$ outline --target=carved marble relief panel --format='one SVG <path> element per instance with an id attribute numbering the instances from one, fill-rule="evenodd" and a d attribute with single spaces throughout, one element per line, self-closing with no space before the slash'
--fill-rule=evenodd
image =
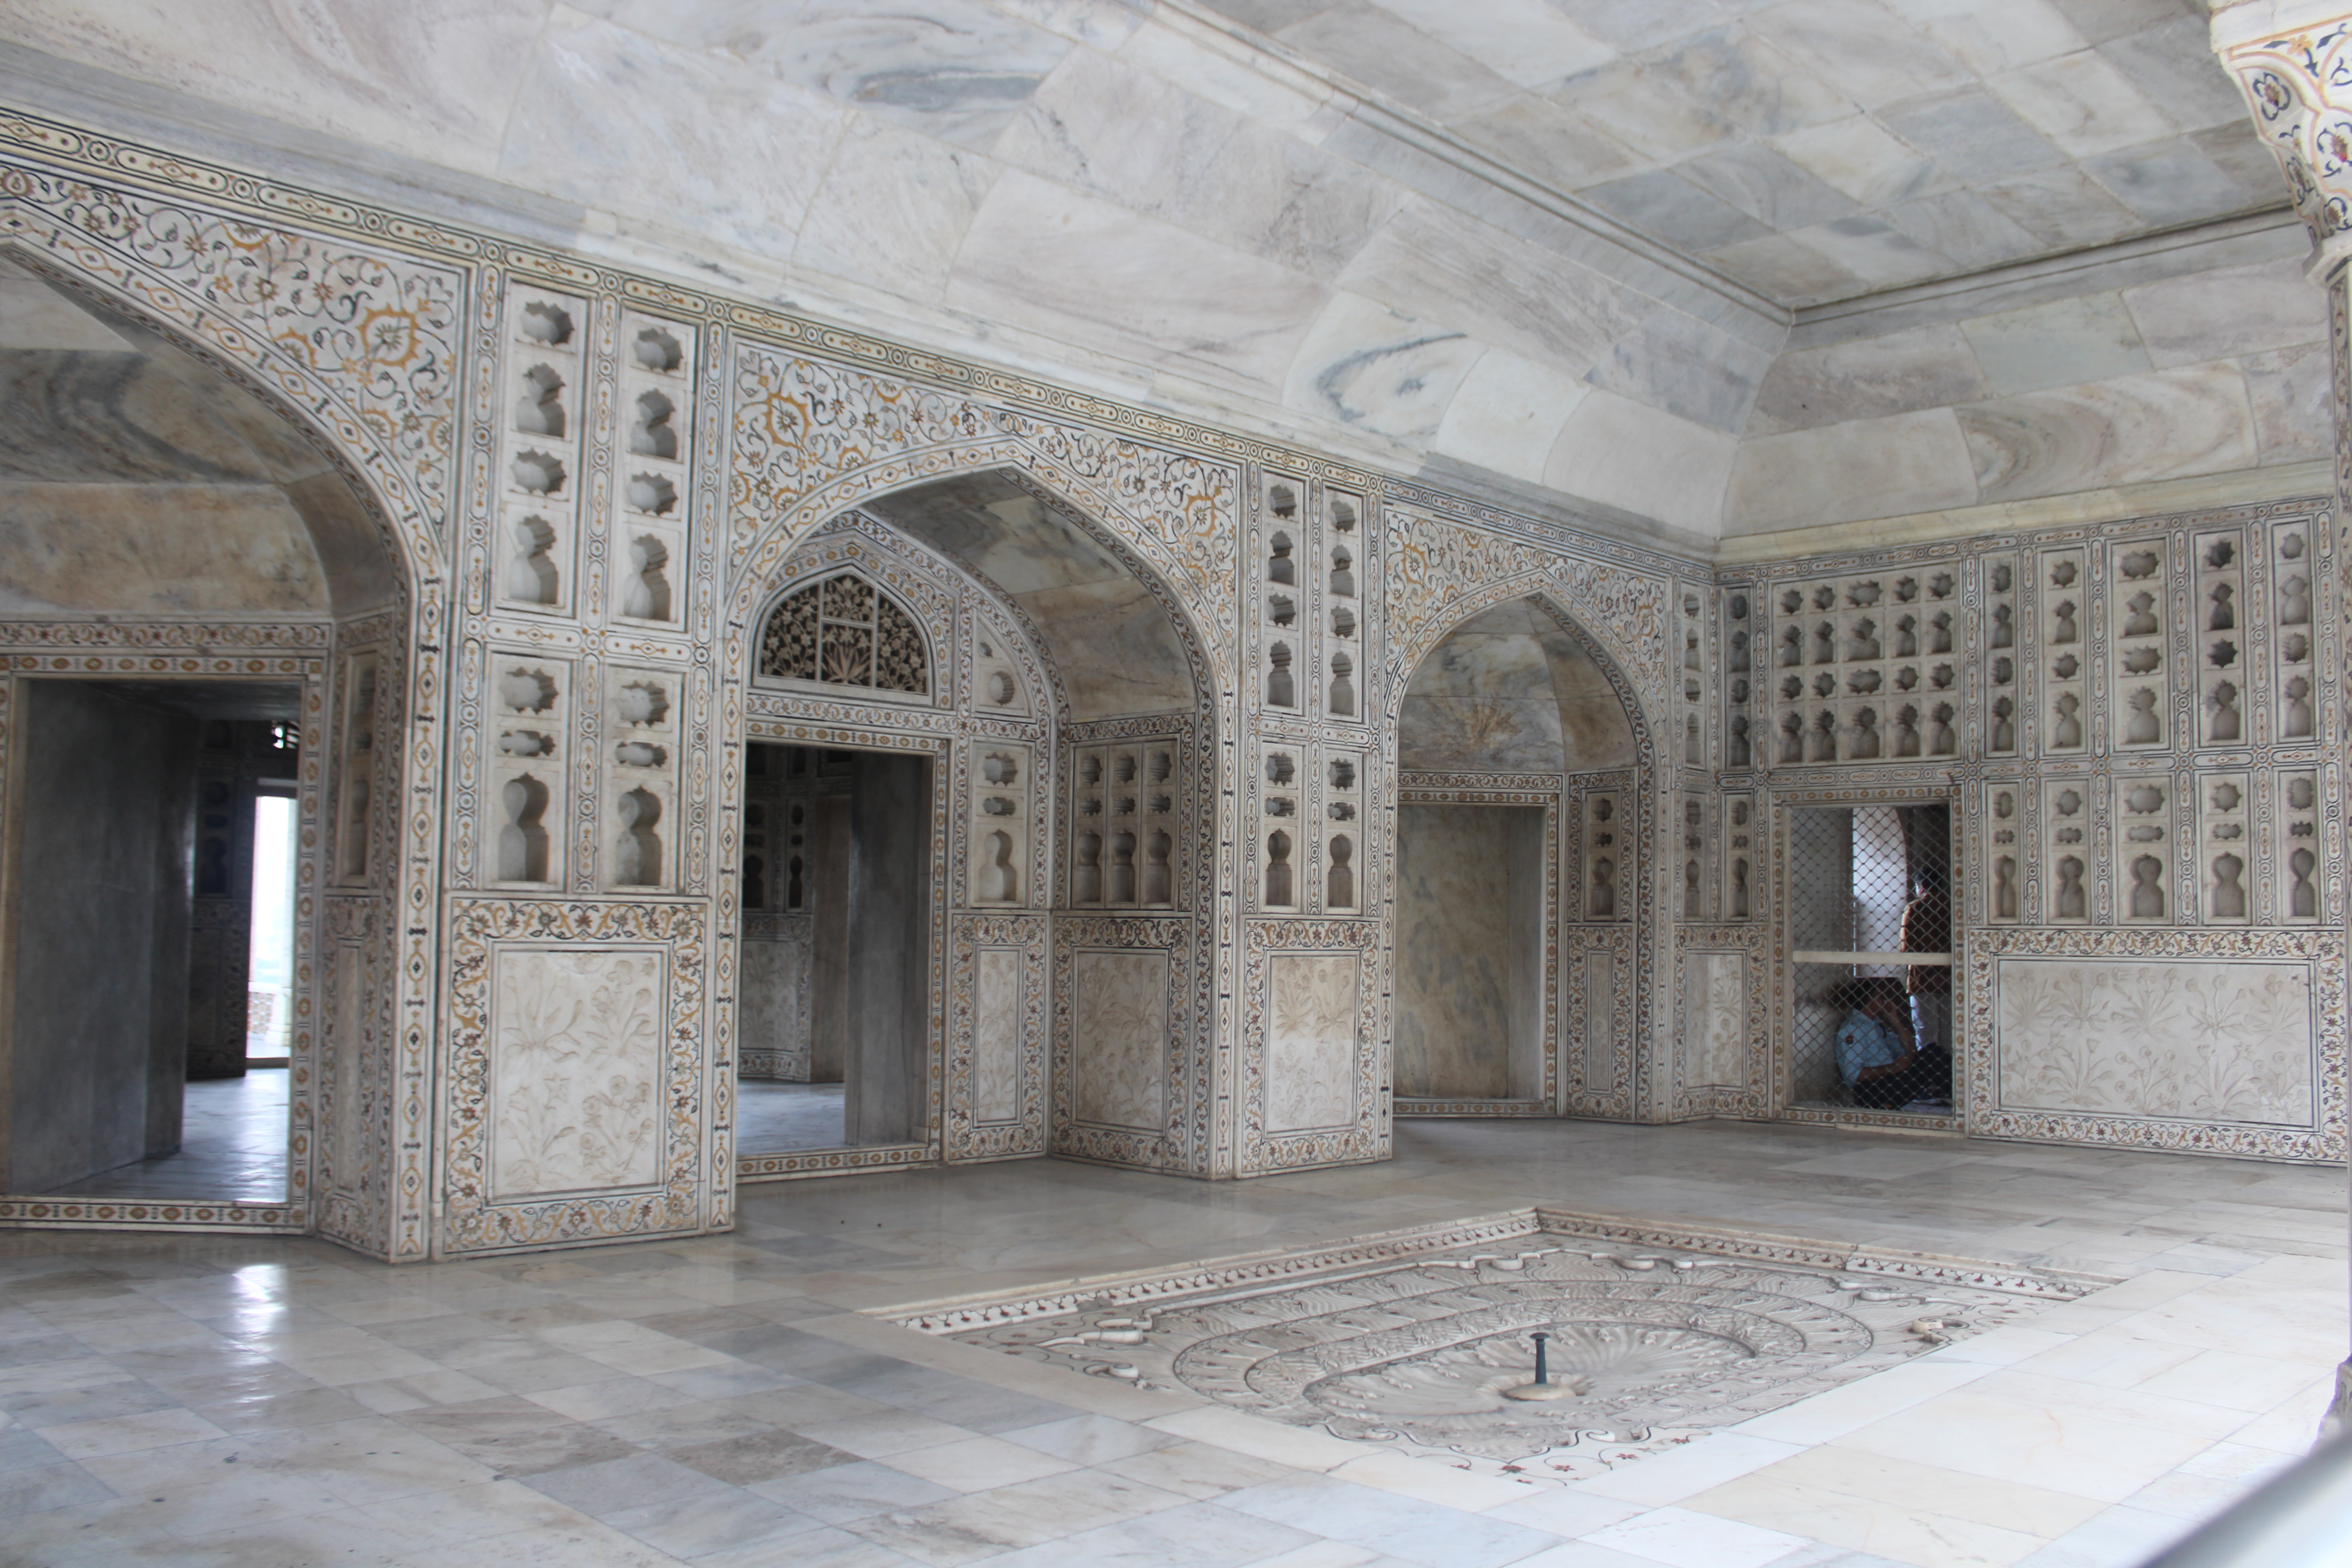
<path id="1" fill-rule="evenodd" d="M 535 903 L 462 899 L 452 905 L 453 959 L 448 991 L 450 1074 L 443 1108 L 449 1131 L 448 1252 L 493 1252 L 593 1237 L 697 1233 L 711 1226 L 709 1194 L 732 1173 L 713 1172 L 705 1159 L 702 1112 L 707 911 L 694 904 Z"/>
<path id="2" fill-rule="evenodd" d="M 1675 1119 L 1708 1116 L 1761 1117 L 1771 1110 L 1771 977 L 1768 964 L 1768 929 L 1761 924 L 1678 927 L 1675 965 L 1680 1018 L 1674 1070 Z"/>
<path id="3" fill-rule="evenodd" d="M 1384 1039 L 1388 999 L 1366 981 L 1384 972 L 1374 963 L 1382 927 L 1370 921 L 1254 920 L 1248 922 L 1244 993 L 1242 1169 L 1286 1169 L 1387 1157 L 1391 1141 L 1390 1104 L 1378 1043 Z"/>
<path id="4" fill-rule="evenodd" d="M 649 1188 L 660 1175 L 667 966 L 661 947 L 601 945 L 592 952 L 505 942 L 490 954 L 487 1093 L 493 1109 L 489 1125 L 490 1197 L 499 1204 L 574 1192 Z"/>
<path id="5" fill-rule="evenodd" d="M 2333 934 L 2151 932 L 2127 947 L 2083 933 L 1980 932 L 1969 943 L 1970 1055 L 1969 1126 L 1992 1135 L 2293 1159 L 2342 1158 L 2344 973 L 2341 940 Z"/>
<path id="6" fill-rule="evenodd" d="M 1166 1124 L 1171 955 L 1164 951 L 1122 951 L 1089 948 L 1075 951 L 1069 960 L 1068 1006 L 1071 1077 L 1070 1116 L 1076 1122 L 1123 1131 L 1159 1132 Z"/>
<path id="7" fill-rule="evenodd" d="M 1579 927 L 1562 932 L 1564 987 L 1561 1008 L 1569 1032 L 1563 1052 L 1561 1107 L 1567 1114 L 1620 1119 L 1633 1115 L 1635 1058 L 1641 1044 L 1633 1033 L 1635 977 L 1633 931 L 1629 928 Z"/>
<path id="8" fill-rule="evenodd" d="M 1358 1057 L 1362 1041 L 1357 1033 L 1364 966 L 1358 953 L 1276 952 L 1267 959 L 1268 1022 L 1265 1036 L 1265 1127 L 1269 1135 L 1323 1131 L 1350 1131 L 1357 1119 Z"/>
<path id="9" fill-rule="evenodd" d="M 944 1157 L 952 1162 L 1044 1153 L 1048 1143 L 1049 974 L 1049 920 L 1046 916 L 959 915 L 952 925 L 949 978 L 950 995 Z"/>

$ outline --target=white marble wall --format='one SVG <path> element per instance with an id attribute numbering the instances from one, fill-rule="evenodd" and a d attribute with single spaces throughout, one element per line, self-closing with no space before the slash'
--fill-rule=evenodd
<path id="1" fill-rule="evenodd" d="M 1072 1096 L 1073 1112 L 1079 1121 L 1114 1129 L 1158 1132 L 1166 1125 L 1171 959 L 1165 952 L 1092 951 L 1078 952 L 1072 967 L 1076 1083 Z"/>

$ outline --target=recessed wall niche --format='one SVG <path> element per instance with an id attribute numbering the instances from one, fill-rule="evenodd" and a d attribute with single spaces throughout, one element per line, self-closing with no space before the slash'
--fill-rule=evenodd
<path id="1" fill-rule="evenodd" d="M 2161 536 L 2111 543 L 2108 552 L 2112 580 L 2109 590 L 2111 683 L 2110 717 L 2112 745 L 2117 752 L 2162 750 L 2173 743 L 2168 630 L 2176 617 L 2169 613 L 2168 542 Z M 2225 601 L 2212 607 L 2217 613 L 2234 616 L 2235 605 Z"/>
<path id="2" fill-rule="evenodd" d="M 497 885 L 554 886 L 562 880 L 568 790 L 571 664 L 534 653 L 493 649 L 489 660 L 493 722 L 486 728 L 491 748 L 486 773 L 490 782 L 482 858 L 487 880 Z"/>
<path id="3" fill-rule="evenodd" d="M 1177 906 L 1180 887 L 1182 760 L 1177 741 L 1167 737 L 1129 743 L 1077 745 L 1071 752 L 1069 903 L 1077 908 L 1169 909 Z"/>
<path id="4" fill-rule="evenodd" d="M 500 378 L 508 390 L 507 417 L 500 422 L 496 470 L 499 478 L 499 497 L 491 548 L 499 563 L 491 586 L 502 606 L 534 612 L 567 612 L 579 552 L 583 425 L 580 392 L 588 380 L 582 327 L 588 314 L 582 300 L 509 282 L 507 299 L 507 327 L 499 350 Z"/>
<path id="5" fill-rule="evenodd" d="M 665 671 L 607 666 L 604 759 L 606 833 L 600 847 L 604 884 L 612 888 L 667 891 L 677 884 L 679 827 L 676 811 L 678 755 L 677 720 L 677 676 Z"/>
<path id="6" fill-rule="evenodd" d="M 683 625 L 685 611 L 679 594 L 688 579 L 693 510 L 687 461 L 692 445 L 697 331 L 690 326 L 625 309 L 618 324 L 621 350 L 617 370 L 620 458 L 610 521 L 612 585 L 607 589 L 610 614 L 616 619 L 672 627 Z"/>
<path id="7" fill-rule="evenodd" d="M 1959 751 L 1961 603 L 1957 565 L 1937 564 L 1900 567 L 1837 578 L 1777 584 L 1759 589 L 1771 606 L 1770 667 L 1758 679 L 1772 718 L 1769 766 L 1911 761 L 1957 756 Z"/>

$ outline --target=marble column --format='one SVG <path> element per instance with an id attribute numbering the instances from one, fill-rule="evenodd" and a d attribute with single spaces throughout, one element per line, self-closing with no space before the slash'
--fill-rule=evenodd
<path id="1" fill-rule="evenodd" d="M 2255 128 L 2279 162 L 2292 199 L 2312 235 L 2311 277 L 2324 283 L 2328 294 L 2336 444 L 2336 569 L 2352 577 L 2352 334 L 2347 331 L 2347 262 L 2352 262 L 2352 7 L 2344 0 L 2215 0 L 2210 25 L 2211 46 L 2246 95 Z M 2339 1365 L 2334 1399 L 2323 1425 L 2323 1436 L 2352 1428 L 2352 1355 Z M 2352 697 L 2352 653 L 2347 653 L 2347 666 L 2338 676 Z"/>

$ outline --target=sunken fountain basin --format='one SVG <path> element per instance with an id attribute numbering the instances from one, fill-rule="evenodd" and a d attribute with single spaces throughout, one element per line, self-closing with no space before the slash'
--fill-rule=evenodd
<path id="1" fill-rule="evenodd" d="M 2112 1282 L 2003 1265 L 1734 1231 L 1654 1226 L 1538 1207 L 1472 1221 L 1381 1234 L 1331 1246 L 1248 1255 L 1159 1273 L 1072 1282 L 1045 1294 L 961 1299 L 877 1313 L 915 1330 L 1132 1386 L 1191 1395 L 1267 1419 L 1492 1474 L 1575 1480 L 1900 1364 L 1942 1345 L 2014 1322 Z M 1511 1397 L 1533 1378 L 1535 1332 L 1547 1333 L 1552 1399 Z"/>

